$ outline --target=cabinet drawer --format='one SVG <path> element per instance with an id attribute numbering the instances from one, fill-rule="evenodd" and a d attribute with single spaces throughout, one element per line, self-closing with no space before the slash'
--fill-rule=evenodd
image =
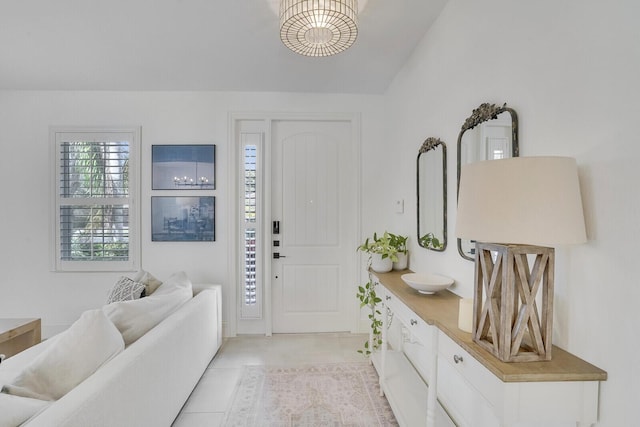
<path id="1" fill-rule="evenodd" d="M 496 409 L 493 404 L 502 393 L 504 384 L 469 354 L 440 330 L 438 340 L 438 389 L 439 397 L 444 405 L 460 425 L 469 426 L 479 425 L 484 426 L 499 426 L 500 423 L 496 415 Z"/>
<path id="2" fill-rule="evenodd" d="M 482 398 L 478 391 L 467 382 L 464 377 L 439 355 L 438 358 L 438 399 L 455 421 L 456 425 L 463 427 L 498 427 L 502 425 L 494 413 L 490 404 Z"/>
<path id="3" fill-rule="evenodd" d="M 419 341 L 426 346 L 430 346 L 432 341 L 432 334 L 436 332 L 434 327 L 429 325 L 412 311 L 393 294 L 391 292 L 385 291 L 383 298 L 383 302 L 393 313 L 394 319 L 395 319 L 403 324 L 413 337 L 412 341 L 415 340 Z"/>
<path id="4" fill-rule="evenodd" d="M 494 406 L 503 399 L 505 384 L 498 378 L 443 332 L 439 330 L 438 347 L 439 356 L 453 367 L 458 372 Z"/>

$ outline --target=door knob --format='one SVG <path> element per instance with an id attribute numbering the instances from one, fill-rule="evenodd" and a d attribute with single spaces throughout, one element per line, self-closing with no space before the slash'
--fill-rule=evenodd
<path id="1" fill-rule="evenodd" d="M 278 252 L 274 252 L 273 255 L 273 259 L 287 258 L 285 257 L 287 256 L 282 255 Z"/>

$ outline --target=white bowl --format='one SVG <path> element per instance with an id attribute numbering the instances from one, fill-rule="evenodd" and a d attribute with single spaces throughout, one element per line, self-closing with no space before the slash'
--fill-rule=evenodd
<path id="1" fill-rule="evenodd" d="M 414 289 L 423 294 L 431 294 L 448 288 L 454 283 L 453 279 L 445 276 L 429 273 L 408 273 L 401 276 L 402 280 L 409 286 Z"/>

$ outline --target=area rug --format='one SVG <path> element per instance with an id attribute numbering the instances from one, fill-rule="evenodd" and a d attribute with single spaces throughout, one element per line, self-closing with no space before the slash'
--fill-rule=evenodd
<path id="1" fill-rule="evenodd" d="M 337 427 L 348 427 L 398 426 L 386 398 L 380 396 L 378 378 L 373 366 L 366 362 L 358 363 L 309 365 L 294 367 L 262 366 L 246 366 L 222 425 L 238 427 L 262 426 L 277 427 L 312 427 L 326 426 Z"/>

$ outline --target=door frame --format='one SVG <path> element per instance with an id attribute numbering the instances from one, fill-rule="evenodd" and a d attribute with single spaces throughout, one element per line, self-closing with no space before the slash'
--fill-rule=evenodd
<path id="1" fill-rule="evenodd" d="M 359 265 L 359 258 L 355 250 L 361 234 L 361 113 L 332 113 L 328 112 L 300 113 L 238 112 L 230 112 L 229 117 L 228 163 L 229 193 L 227 206 L 228 220 L 228 236 L 227 243 L 229 259 L 227 274 L 228 279 L 227 294 L 227 324 L 225 336 L 233 337 L 238 334 L 240 290 L 238 284 L 239 276 L 239 209 L 238 205 L 239 183 L 238 177 L 239 160 L 241 155 L 238 140 L 238 123 L 242 121 L 262 121 L 265 130 L 263 155 L 264 165 L 264 182 L 262 230 L 262 242 L 271 242 L 271 183 L 272 167 L 271 150 L 272 122 L 277 121 L 345 121 L 351 123 L 351 148 L 353 159 L 353 167 L 346 171 L 355 183 L 354 229 L 349 233 L 348 240 L 354 248 L 352 263 Z M 271 246 L 262 249 L 264 272 L 263 312 L 262 327 L 258 326 L 259 330 L 241 331 L 245 333 L 263 333 L 267 336 L 272 336 L 272 295 Z M 349 329 L 353 334 L 359 330 L 360 314 L 355 296 L 359 268 L 355 268 L 352 276 L 354 295 Z"/>

